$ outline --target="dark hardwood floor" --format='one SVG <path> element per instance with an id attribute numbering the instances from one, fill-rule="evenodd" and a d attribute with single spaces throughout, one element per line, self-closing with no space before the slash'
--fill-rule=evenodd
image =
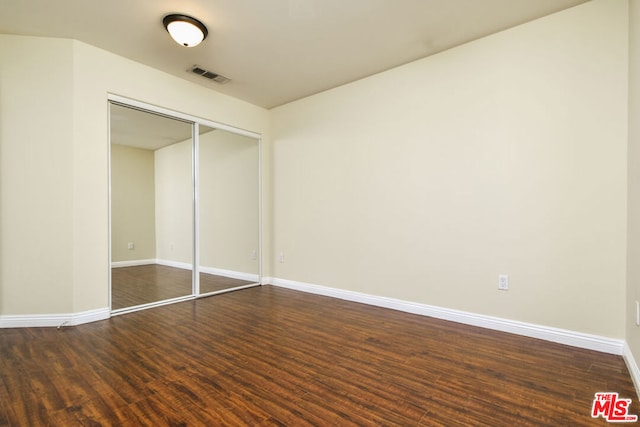
<path id="1" fill-rule="evenodd" d="M 155 264 L 137 266 L 112 268 L 112 309 L 114 310 L 190 295 L 192 291 L 192 271 L 188 270 Z M 203 294 L 251 284 L 253 282 L 204 273 L 200 273 L 200 290 Z"/>
<path id="2" fill-rule="evenodd" d="M 137 312 L 94 323 L 58 329 L 37 328 L 0 329 L 0 426 L 217 426 L 221 425 L 354 426 L 382 425 L 387 426 L 567 426 L 608 425 L 604 419 L 590 417 L 594 392 L 613 391 L 633 400 L 630 413 L 640 414 L 640 407 L 629 375 L 621 357 L 473 327 L 269 286 L 264 286 Z"/>

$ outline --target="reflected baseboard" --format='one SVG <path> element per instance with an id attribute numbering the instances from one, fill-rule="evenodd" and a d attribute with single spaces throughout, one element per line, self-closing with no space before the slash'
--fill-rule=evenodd
<path id="1" fill-rule="evenodd" d="M 255 282 L 259 282 L 259 275 L 257 274 L 236 271 L 218 268 L 214 267 L 200 266 L 200 272 L 203 273 L 226 277 L 231 278 Z M 154 263 L 161 265 L 183 269 L 192 270 L 192 264 L 169 260 L 156 259 Z"/>
<path id="2" fill-rule="evenodd" d="M 212 267 L 200 266 L 200 272 L 203 273 L 226 277 L 236 279 L 244 280 L 254 282 L 259 282 L 259 275 L 257 274 L 242 272 L 235 271 L 223 269 Z"/>
<path id="3" fill-rule="evenodd" d="M 149 265 L 160 265 L 177 268 L 191 270 L 192 268 L 192 264 L 169 260 L 157 259 L 143 259 L 141 260 L 115 261 L 111 263 L 111 268 L 131 267 Z"/>
<path id="4" fill-rule="evenodd" d="M 192 264 L 190 263 L 181 262 L 177 261 L 160 259 L 156 259 L 154 263 L 160 265 L 171 267 L 188 270 L 192 270 Z"/>
<path id="5" fill-rule="evenodd" d="M 112 268 L 128 267 L 148 265 L 156 264 L 158 260 L 154 259 L 145 259 L 141 260 L 118 261 L 113 261 L 111 264 Z"/>
<path id="6" fill-rule="evenodd" d="M 141 260 L 117 261 L 111 263 L 112 268 L 128 267 L 149 265 L 153 265 L 155 264 L 182 269 L 191 270 L 193 264 L 176 261 L 161 259 L 143 259 Z M 254 282 L 259 282 L 259 274 L 230 270 L 205 266 L 200 266 L 200 272 L 203 273 L 226 277 Z"/>

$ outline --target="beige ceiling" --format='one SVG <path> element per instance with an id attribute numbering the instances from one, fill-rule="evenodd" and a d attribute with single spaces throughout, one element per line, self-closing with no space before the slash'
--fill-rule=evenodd
<path id="1" fill-rule="evenodd" d="M 269 108 L 365 77 L 584 2 L 587 0 L 180 0 L 0 0 L 0 33 L 69 38 L 76 39 L 260 106 Z M 168 13 L 185 13 L 198 18 L 208 26 L 210 36 L 200 45 L 193 48 L 182 47 L 171 40 L 162 25 L 162 18 Z M 221 85 L 187 72 L 194 63 L 230 78 L 231 82 Z"/>

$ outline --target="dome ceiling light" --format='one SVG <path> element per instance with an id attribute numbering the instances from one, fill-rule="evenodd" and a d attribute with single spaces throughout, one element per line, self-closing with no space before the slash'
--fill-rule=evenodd
<path id="1" fill-rule="evenodd" d="M 171 14 L 163 17 L 163 22 L 164 26 L 173 39 L 179 44 L 186 47 L 193 47 L 201 43 L 208 36 L 208 31 L 205 25 L 195 18 L 181 14 Z"/>

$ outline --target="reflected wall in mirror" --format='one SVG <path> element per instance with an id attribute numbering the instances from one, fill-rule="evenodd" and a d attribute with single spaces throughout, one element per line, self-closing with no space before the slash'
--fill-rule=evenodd
<path id="1" fill-rule="evenodd" d="M 111 258 L 112 262 L 111 293 L 111 308 L 115 311 L 193 295 L 192 267 L 193 263 L 193 211 L 192 124 L 182 121 L 112 103 L 110 107 L 111 189 Z"/>
<path id="2" fill-rule="evenodd" d="M 260 270 L 259 257 L 259 142 L 254 138 L 204 126 L 200 126 L 198 149 L 199 268 L 199 289 L 202 294 L 258 283 Z"/>

